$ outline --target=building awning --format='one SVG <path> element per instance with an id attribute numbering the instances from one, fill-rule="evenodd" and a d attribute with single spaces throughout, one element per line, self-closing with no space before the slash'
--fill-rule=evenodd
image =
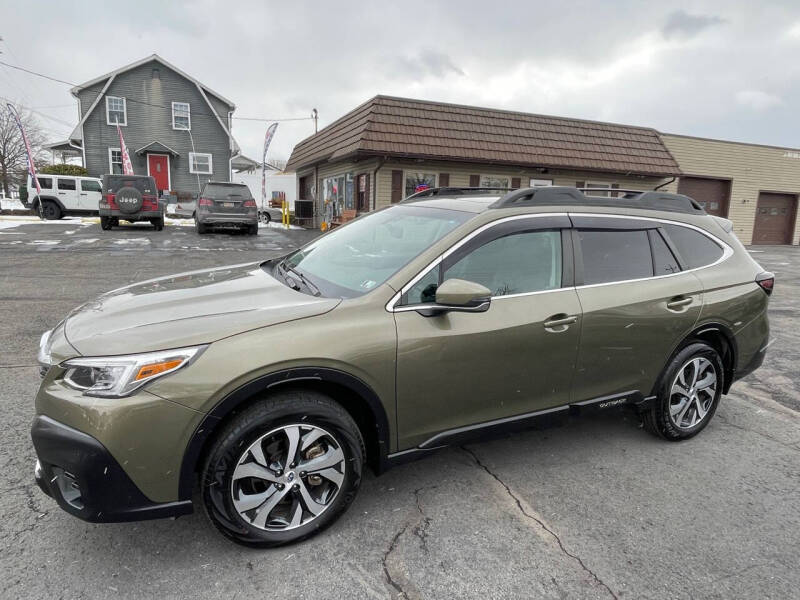
<path id="1" fill-rule="evenodd" d="M 164 154 L 168 154 L 174 157 L 178 157 L 180 154 L 159 141 L 154 141 L 135 151 L 136 154 L 142 156 L 149 153 Z"/>
<path id="2" fill-rule="evenodd" d="M 80 146 L 73 145 L 68 139 L 64 141 L 56 142 L 44 145 L 44 148 L 51 151 L 60 153 L 79 156 L 82 152 Z"/>
<path id="3" fill-rule="evenodd" d="M 234 170 L 238 172 L 254 170 L 260 166 L 260 163 L 252 159 L 241 154 L 239 154 L 232 157 L 231 161 L 231 165 Z"/>

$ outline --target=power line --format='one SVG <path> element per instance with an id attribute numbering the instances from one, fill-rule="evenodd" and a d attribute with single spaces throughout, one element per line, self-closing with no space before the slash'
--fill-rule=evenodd
<path id="1" fill-rule="evenodd" d="M 58 83 L 64 84 L 73 87 L 81 87 L 76 84 L 27 69 L 23 67 L 0 61 L 1 65 L 22 71 L 26 73 Z M 315 117 L 277 118 L 239 117 L 231 117 L 236 120 L 266 122 L 277 122 L 296 121 L 311 120 Z M 126 101 L 139 104 L 171 111 L 171 106 L 169 107 L 131 98 L 125 97 Z M 197 112 L 192 111 L 192 116 L 203 116 L 223 119 L 222 115 L 209 113 Z M 95 98 L 110 95 L 102 92 L 96 95 Z"/>

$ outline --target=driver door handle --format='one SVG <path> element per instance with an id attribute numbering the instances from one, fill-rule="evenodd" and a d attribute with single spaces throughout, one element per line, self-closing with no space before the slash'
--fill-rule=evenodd
<path id="1" fill-rule="evenodd" d="M 570 325 L 576 322 L 578 318 L 577 315 L 556 314 L 551 317 L 543 323 L 544 328 L 553 332 L 557 332 L 566 331 Z"/>

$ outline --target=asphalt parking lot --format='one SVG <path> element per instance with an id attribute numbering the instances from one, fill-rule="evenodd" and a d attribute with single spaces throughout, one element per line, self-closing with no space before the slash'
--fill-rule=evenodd
<path id="1" fill-rule="evenodd" d="M 34 358 L 40 333 L 56 324 L 70 309 L 100 293 L 134 281 L 182 271 L 262 259 L 281 254 L 314 237 L 316 232 L 262 228 L 257 238 L 227 234 L 198 236 L 191 227 L 168 226 L 164 232 L 133 226 L 104 233 L 90 221 L 33 224 L 0 220 L 0 400 L 5 428 L 0 439 L 0 596 L 10 598 L 195 598 L 199 597 L 354 598 L 797 598 L 800 587 L 800 369 L 800 247 L 758 247 L 753 257 L 778 276 L 770 310 L 774 342 L 761 369 L 734 386 L 706 431 L 688 442 L 672 445 L 646 434 L 628 412 L 608 412 L 461 448 L 453 448 L 376 477 L 368 473 L 351 511 L 322 534 L 302 544 L 263 552 L 241 548 L 216 535 L 201 512 L 176 520 L 101 525 L 87 524 L 64 513 L 33 482 L 34 452 L 28 435 L 39 378 Z"/>

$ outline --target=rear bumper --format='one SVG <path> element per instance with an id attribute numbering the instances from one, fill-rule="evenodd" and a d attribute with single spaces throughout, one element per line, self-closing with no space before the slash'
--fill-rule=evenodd
<path id="1" fill-rule="evenodd" d="M 766 354 L 767 348 L 771 345 L 772 341 L 766 341 L 764 345 L 758 350 L 744 367 L 736 370 L 733 377 L 733 381 L 737 381 L 745 377 L 753 372 L 763 364 Z"/>
<path id="2" fill-rule="evenodd" d="M 32 426 L 31 435 L 38 459 L 35 470 L 36 481 L 43 492 L 50 496 L 67 512 L 86 521 L 95 522 L 120 522 L 172 517 L 190 514 L 193 510 L 191 500 L 162 503 L 151 502 L 138 488 L 104 446 L 93 437 L 43 415 L 36 415 Z"/>
<path id="3" fill-rule="evenodd" d="M 202 214 L 198 213 L 197 218 L 198 222 L 205 225 L 229 225 L 233 226 L 254 225 L 258 225 L 258 217 L 257 213 L 251 214 L 235 214 L 213 213 L 208 213 Z"/>
<path id="4" fill-rule="evenodd" d="M 125 213 L 119 210 L 103 209 L 102 208 L 98 211 L 100 216 L 115 217 L 125 220 L 137 221 L 138 220 L 145 220 L 162 217 L 164 213 L 160 210 L 142 211 L 134 213 Z"/>

